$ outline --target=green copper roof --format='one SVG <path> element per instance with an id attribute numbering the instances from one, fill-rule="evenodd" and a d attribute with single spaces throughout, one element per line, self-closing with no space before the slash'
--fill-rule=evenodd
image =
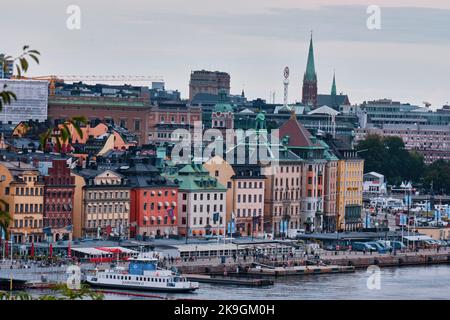
<path id="1" fill-rule="evenodd" d="M 314 58 L 313 43 L 312 38 L 312 34 L 311 36 L 309 50 L 306 70 L 305 77 L 306 80 L 315 81 L 317 80 L 315 68 Z"/>
<path id="2" fill-rule="evenodd" d="M 335 73 L 333 76 L 333 82 L 332 86 L 331 93 L 332 96 L 336 96 L 336 90 L 337 92 L 336 88 Z"/>

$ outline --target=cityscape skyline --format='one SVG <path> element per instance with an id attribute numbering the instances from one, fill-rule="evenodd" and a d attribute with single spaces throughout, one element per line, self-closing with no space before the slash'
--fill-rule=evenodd
<path id="1" fill-rule="evenodd" d="M 270 92 L 276 91 L 276 103 L 283 102 L 283 70 L 286 65 L 291 69 L 289 97 L 291 103 L 301 100 L 301 85 L 306 63 L 310 31 L 314 30 L 315 53 L 319 93 L 330 93 L 334 70 L 336 71 L 337 91 L 348 94 L 352 103 L 384 98 L 420 105 L 427 100 L 435 110 L 448 102 L 450 62 L 445 58 L 450 52 L 450 45 L 444 44 L 450 37 L 449 24 L 450 6 L 443 1 L 431 1 L 426 4 L 416 1 L 404 6 L 398 1 L 378 1 L 381 11 L 381 30 L 369 30 L 366 25 L 368 1 L 341 1 L 337 4 L 322 0 L 312 4 L 289 1 L 264 1 L 256 3 L 251 1 L 239 5 L 238 14 L 235 9 L 238 2 L 232 0 L 227 7 L 220 5 L 201 6 L 202 1 L 193 1 L 189 7 L 178 1 L 163 4 L 151 2 L 137 6 L 122 6 L 118 1 L 108 2 L 106 15 L 102 0 L 91 3 L 82 0 L 77 3 L 81 10 L 81 30 L 66 29 L 67 9 L 71 1 L 60 1 L 57 5 L 45 0 L 38 5 L 24 1 L 6 4 L 6 9 L 12 13 L 0 21 L 2 28 L 10 30 L 12 36 L 4 41 L 4 52 L 16 53 L 23 44 L 29 44 L 42 52 L 41 66 L 30 68 L 29 75 L 70 74 L 126 74 L 163 75 L 168 89 L 180 89 L 183 98 L 188 97 L 188 79 L 191 71 L 200 69 L 225 71 L 231 74 L 231 93 L 240 93 L 243 88 L 250 99 L 260 97 L 270 101 Z M 25 28 L 19 24 L 24 20 L 35 27 Z M 62 47 L 55 44 L 62 41 L 66 44 Z M 15 15 L 20 12 L 21 18 Z"/>

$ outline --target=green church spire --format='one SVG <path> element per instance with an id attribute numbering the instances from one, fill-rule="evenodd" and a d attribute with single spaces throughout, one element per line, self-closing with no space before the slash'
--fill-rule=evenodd
<path id="1" fill-rule="evenodd" d="M 331 90 L 331 94 L 332 96 L 336 96 L 337 94 L 336 86 L 335 73 L 333 75 L 333 81 Z"/>
<path id="2" fill-rule="evenodd" d="M 313 41 L 312 38 L 312 31 L 311 33 L 310 43 L 309 50 L 307 64 L 306 72 L 305 75 L 305 79 L 311 81 L 316 81 L 316 75 L 314 59 Z"/>

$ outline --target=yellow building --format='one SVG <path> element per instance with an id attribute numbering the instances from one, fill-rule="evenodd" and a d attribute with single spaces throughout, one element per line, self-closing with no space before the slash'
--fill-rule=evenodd
<path id="1" fill-rule="evenodd" d="M 39 242 L 44 240 L 43 227 L 44 180 L 37 169 L 32 165 L 21 162 L 0 162 L 0 198 L 6 201 L 12 220 L 8 231 L 14 243 Z"/>
<path id="2" fill-rule="evenodd" d="M 83 237 L 82 231 L 85 223 L 84 218 L 84 209 L 83 198 L 84 186 L 86 185 L 84 177 L 80 175 L 73 173 L 75 177 L 74 205 L 73 210 L 73 235 L 74 239 Z"/>
<path id="3" fill-rule="evenodd" d="M 232 182 L 232 178 L 235 173 L 231 165 L 220 156 L 215 156 L 204 163 L 203 167 L 209 172 L 210 176 L 215 177 L 219 183 L 227 188 L 226 197 L 226 223 L 230 222 L 232 218 L 234 191 Z"/>
<path id="4" fill-rule="evenodd" d="M 338 163 L 336 188 L 337 192 L 336 202 L 337 204 L 337 224 L 338 230 L 354 231 L 362 227 L 363 223 L 362 210 L 363 200 L 362 196 L 363 190 L 363 182 L 364 160 L 358 157 L 357 152 L 353 150 L 349 150 L 347 151 L 340 151 Z"/>

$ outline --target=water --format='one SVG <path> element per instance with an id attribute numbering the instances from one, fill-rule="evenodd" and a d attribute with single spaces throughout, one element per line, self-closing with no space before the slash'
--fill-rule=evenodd
<path id="1" fill-rule="evenodd" d="M 228 286 L 200 283 L 200 289 L 193 293 L 187 294 L 180 294 L 134 291 L 120 291 L 124 293 L 133 293 L 149 295 L 149 297 L 139 297 L 120 294 L 105 294 L 105 300 L 156 299 L 183 299 L 206 300 L 210 299 L 221 300 L 282 300 L 339 299 L 384 299 L 388 300 L 403 299 L 413 300 L 422 299 L 450 299 L 450 265 L 434 265 L 432 266 L 418 266 L 394 268 L 381 268 L 380 279 L 380 289 L 368 289 L 367 280 L 370 275 L 364 270 L 358 270 L 353 273 L 293 276 L 284 278 L 276 278 L 273 286 L 261 287 Z M 32 295 L 52 294 L 51 290 L 29 290 Z"/>
<path id="2" fill-rule="evenodd" d="M 412 299 L 450 299 L 450 265 L 436 265 L 432 266 L 423 266 L 392 268 L 381 268 L 380 289 L 370 290 L 367 286 L 368 275 L 365 270 L 358 270 L 354 273 L 322 275 L 312 275 L 284 278 L 277 278 L 273 286 L 258 288 L 238 286 L 225 286 L 200 283 L 200 289 L 190 294 L 173 294 L 155 293 L 153 294 L 172 299 L 213 299 L 222 300 L 229 299 L 238 300 L 265 299 L 296 300 L 321 299 Z M 144 299 L 142 298 L 107 294 L 104 299 Z"/>

